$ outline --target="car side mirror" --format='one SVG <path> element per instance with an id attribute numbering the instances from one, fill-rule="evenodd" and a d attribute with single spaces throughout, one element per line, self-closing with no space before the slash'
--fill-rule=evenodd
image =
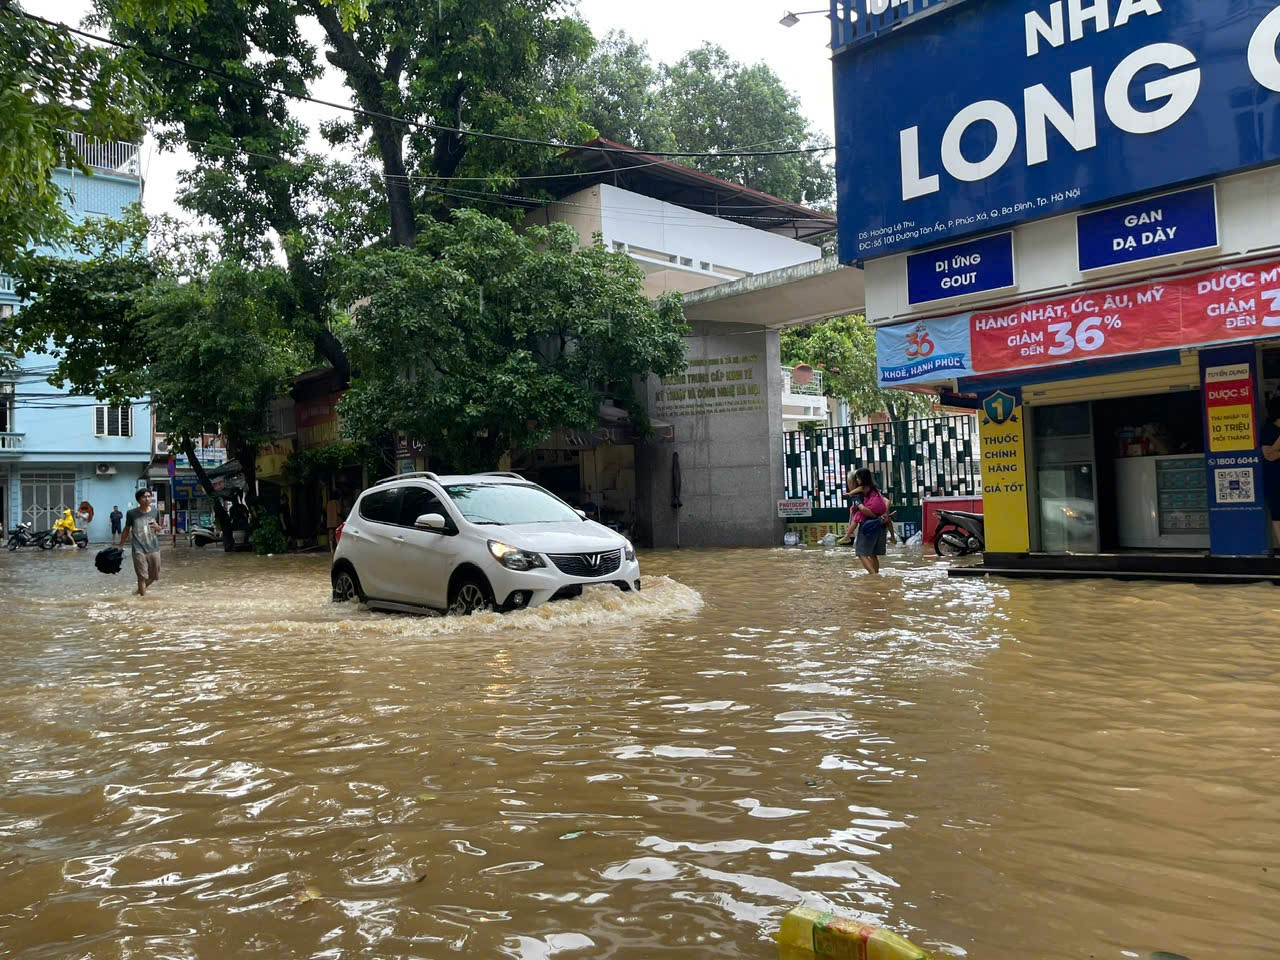
<path id="1" fill-rule="evenodd" d="M 575 513 L 584 520 L 588 519 L 587 518 L 586 512 L 580 509 L 575 509 Z"/>
<path id="2" fill-rule="evenodd" d="M 420 515 L 415 522 L 415 527 L 421 529 L 441 531 L 447 528 L 447 521 L 443 515 L 436 513 Z"/>

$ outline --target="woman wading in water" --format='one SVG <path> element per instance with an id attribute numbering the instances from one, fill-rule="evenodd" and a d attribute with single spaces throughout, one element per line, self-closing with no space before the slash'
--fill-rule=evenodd
<path id="1" fill-rule="evenodd" d="M 852 487 L 862 496 L 852 520 L 856 527 L 855 552 L 868 573 L 877 575 L 880 571 L 880 557 L 885 555 L 887 549 L 888 529 L 888 504 L 869 470 L 861 469 L 854 475 Z"/>

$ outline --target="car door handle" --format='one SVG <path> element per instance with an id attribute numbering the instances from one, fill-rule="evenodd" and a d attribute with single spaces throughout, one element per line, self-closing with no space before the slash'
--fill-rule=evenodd
<path id="1" fill-rule="evenodd" d="M 404 536 L 398 536 L 393 538 L 393 542 L 400 543 L 406 543 Z"/>

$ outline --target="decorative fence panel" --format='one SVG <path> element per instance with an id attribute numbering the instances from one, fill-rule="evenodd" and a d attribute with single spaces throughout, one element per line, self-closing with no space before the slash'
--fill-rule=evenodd
<path id="1" fill-rule="evenodd" d="M 849 469 L 870 468 L 892 502 L 899 523 L 918 525 L 921 521 L 921 499 L 929 495 L 981 497 L 980 452 L 976 418 L 969 416 L 948 417 L 790 432 L 784 435 L 786 498 L 812 500 L 814 523 L 835 523 L 848 518 L 849 504 L 844 492 L 844 479 Z"/>

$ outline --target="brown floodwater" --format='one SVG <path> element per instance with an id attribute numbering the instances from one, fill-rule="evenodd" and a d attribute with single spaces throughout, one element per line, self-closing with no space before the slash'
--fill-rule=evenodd
<path id="1" fill-rule="evenodd" d="M 180 549 L 165 554 L 165 578 L 145 600 L 129 596 L 129 581 L 97 574 L 87 553 L 0 554 L 0 956 L 26 958 L 617 958 L 775 958 L 770 936 L 789 907 L 804 902 L 891 927 L 938 954 L 987 960 L 1149 957 L 1162 950 L 1199 960 L 1276 957 L 1280 934 L 1280 591 L 1270 587 L 958 580 L 918 553 L 892 554 L 880 579 L 862 577 L 850 553 L 818 549 L 643 554 L 644 593 L 591 590 L 582 599 L 506 616 L 425 619 L 379 614 L 329 603 L 326 557 L 259 558 Z"/>

